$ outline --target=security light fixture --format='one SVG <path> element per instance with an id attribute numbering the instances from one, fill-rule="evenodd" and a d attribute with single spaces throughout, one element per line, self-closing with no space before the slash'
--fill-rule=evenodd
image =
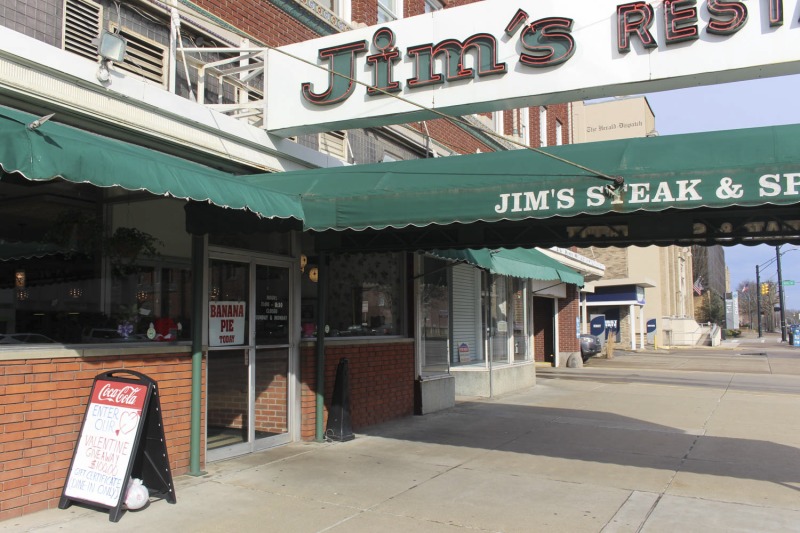
<path id="1" fill-rule="evenodd" d="M 120 63 L 124 61 L 126 49 L 126 40 L 118 33 L 104 30 L 100 37 L 98 48 L 98 53 L 103 60 Z"/>
<path id="2" fill-rule="evenodd" d="M 100 58 L 98 70 L 96 74 L 97 79 L 102 83 L 106 83 L 110 80 L 109 64 L 115 62 L 123 62 L 125 57 L 126 47 L 126 39 L 117 33 L 104 30 L 101 35 L 98 46 L 98 54 Z"/>

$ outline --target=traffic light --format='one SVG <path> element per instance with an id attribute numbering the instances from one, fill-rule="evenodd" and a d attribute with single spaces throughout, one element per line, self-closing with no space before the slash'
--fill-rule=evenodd
<path id="1" fill-rule="evenodd" d="M 761 293 L 762 295 L 766 295 L 769 294 L 769 283 L 761 283 Z"/>

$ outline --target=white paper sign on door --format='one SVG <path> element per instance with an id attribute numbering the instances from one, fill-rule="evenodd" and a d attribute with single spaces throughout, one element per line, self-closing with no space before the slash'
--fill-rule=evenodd
<path id="1" fill-rule="evenodd" d="M 243 345 L 245 342 L 245 333 L 246 319 L 245 315 L 246 305 L 244 301 L 218 301 L 209 303 L 209 346 L 228 346 Z"/>

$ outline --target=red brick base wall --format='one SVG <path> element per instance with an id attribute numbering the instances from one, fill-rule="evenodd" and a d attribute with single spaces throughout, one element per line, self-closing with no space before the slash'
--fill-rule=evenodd
<path id="1" fill-rule="evenodd" d="M 412 415 L 414 406 L 414 343 L 409 341 L 368 344 L 327 344 L 325 352 L 325 398 L 324 423 L 326 423 L 335 381 L 337 367 L 341 358 L 348 358 L 351 407 L 351 422 L 354 430 L 398 418 Z M 301 348 L 301 384 L 302 392 L 301 439 L 308 440 L 315 439 L 316 346 L 310 345 Z"/>
<path id="2" fill-rule="evenodd" d="M 78 436 L 94 377 L 104 371 L 124 368 L 138 371 L 157 381 L 169 458 L 173 476 L 186 473 L 189 467 L 191 382 L 191 354 L 169 354 L 144 356 L 40 359 L 24 359 L 0 362 L 0 521 L 57 506 Z"/>

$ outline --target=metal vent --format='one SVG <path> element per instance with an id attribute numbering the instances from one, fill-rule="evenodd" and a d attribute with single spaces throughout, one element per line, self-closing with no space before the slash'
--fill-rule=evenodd
<path id="1" fill-rule="evenodd" d="M 157 83 L 166 86 L 167 47 L 123 28 L 117 32 L 127 40 L 126 53 L 124 63 L 114 65 L 121 70 L 140 76 Z M 111 24 L 112 31 L 117 31 L 116 24 Z"/>
<path id="2" fill-rule="evenodd" d="M 86 2 L 79 0 L 65 0 L 63 42 L 63 49 L 89 59 L 97 60 L 97 44 L 96 40 L 100 33 L 102 17 L 102 5 Z"/>
<path id="3" fill-rule="evenodd" d="M 319 139 L 319 151 L 345 161 L 347 160 L 347 138 L 346 131 L 333 131 L 320 134 Z"/>

